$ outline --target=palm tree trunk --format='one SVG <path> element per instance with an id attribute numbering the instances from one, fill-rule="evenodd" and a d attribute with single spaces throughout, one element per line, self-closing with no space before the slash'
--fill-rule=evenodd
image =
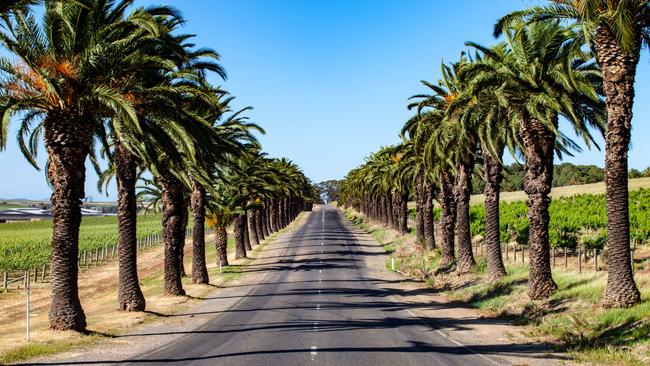
<path id="1" fill-rule="evenodd" d="M 524 190 L 528 196 L 529 243 L 530 249 L 529 295 L 530 299 L 545 299 L 558 289 L 552 277 L 550 261 L 550 249 L 548 228 L 550 219 L 548 210 L 551 200 L 549 196 L 552 183 L 555 136 L 543 123 L 527 116 L 523 117 L 520 132 L 524 147 L 525 165 Z"/>
<path id="2" fill-rule="evenodd" d="M 498 280 L 506 275 L 505 269 L 502 257 L 500 234 L 499 207 L 500 186 L 502 179 L 502 167 L 501 162 L 493 157 L 486 146 L 482 146 L 485 183 L 484 191 L 485 201 L 485 228 L 487 248 L 487 273 L 486 278 L 490 283 Z M 501 144 L 497 148 L 497 152 L 502 158 L 504 148 Z"/>
<path id="3" fill-rule="evenodd" d="M 259 240 L 258 236 L 256 223 L 255 218 L 255 210 L 251 209 L 250 208 L 247 212 L 248 227 L 249 229 L 250 241 L 251 245 L 259 245 Z"/>
<path id="4" fill-rule="evenodd" d="M 177 296 L 185 295 L 181 280 L 180 263 L 180 252 L 185 239 L 183 225 L 183 211 L 185 207 L 184 190 L 183 184 L 170 172 L 164 166 L 159 169 L 160 176 L 157 178 L 162 190 L 163 210 L 163 215 L 162 219 L 164 246 L 164 286 L 165 294 Z"/>
<path id="5" fill-rule="evenodd" d="M 440 185 L 441 189 L 440 193 L 441 215 L 440 222 L 442 239 L 441 243 L 442 255 L 440 262 L 440 267 L 444 269 L 451 267 L 455 261 L 454 240 L 454 235 L 456 216 L 456 205 L 453 192 L 453 185 L 451 177 L 448 171 L 441 171 L 439 175 Z"/>
<path id="6" fill-rule="evenodd" d="M 434 249 L 436 245 L 435 240 L 435 229 L 433 209 L 434 189 L 434 184 L 427 178 L 425 178 L 425 182 L 423 202 L 423 224 L 425 240 L 425 247 L 428 251 Z"/>
<path id="7" fill-rule="evenodd" d="M 85 177 L 85 162 L 92 141 L 93 127 L 89 120 L 80 116 L 72 116 L 61 113 L 50 112 L 45 121 L 45 141 L 49 159 L 48 174 L 53 190 L 51 198 L 52 205 L 53 231 L 51 246 L 51 305 L 49 313 L 50 328 L 58 330 L 69 330 L 84 331 L 86 327 L 86 319 L 78 297 L 78 245 L 81 216 L 80 204 L 85 195 L 84 189 Z"/>
<path id="8" fill-rule="evenodd" d="M 404 234 L 408 233 L 407 220 L 407 209 L 408 193 L 401 193 L 397 191 L 393 191 L 393 207 L 395 218 L 395 228 L 399 233 Z"/>
<path id="9" fill-rule="evenodd" d="M 604 307 L 628 307 L 641 302 L 640 293 L 634 279 L 632 265 L 630 258 L 630 244 L 627 169 L 628 169 L 628 150 L 631 134 L 632 111 L 635 93 L 634 83 L 640 50 L 640 37 L 636 37 L 636 43 L 632 53 L 628 54 L 621 48 L 614 35 L 607 27 L 599 27 L 596 36 L 596 55 L 604 75 L 603 87 L 605 92 L 608 118 L 605 140 L 605 170 L 607 221 L 608 234 L 607 239 L 607 284 L 602 302 Z"/>
<path id="10" fill-rule="evenodd" d="M 228 261 L 227 252 L 227 232 L 225 226 L 218 226 L 215 235 L 215 247 L 217 255 L 217 265 L 225 266 L 229 265 Z"/>
<path id="11" fill-rule="evenodd" d="M 192 179 L 192 190 L 191 203 L 193 214 L 193 230 L 192 234 L 193 244 L 192 269 L 192 283 L 209 284 L 209 279 L 206 265 L 205 248 L 205 216 L 206 192 L 204 187 L 196 180 Z"/>
<path id="12" fill-rule="evenodd" d="M 265 203 L 265 208 L 261 210 L 262 228 L 264 233 L 264 237 L 267 238 L 269 237 L 271 233 L 269 229 L 269 220 L 268 218 L 269 216 L 266 204 Z"/>
<path id="13" fill-rule="evenodd" d="M 135 156 L 128 151 L 116 137 L 115 140 L 115 155 L 116 177 L 118 193 L 118 309 L 129 311 L 145 311 L 145 300 L 139 284 L 137 269 L 137 233 L 136 170 L 137 166 Z"/>
<path id="14" fill-rule="evenodd" d="M 244 244 L 247 251 L 251 251 L 252 250 L 250 238 L 250 234 L 247 215 L 246 210 L 245 210 L 243 215 L 244 227 Z"/>
<path id="15" fill-rule="evenodd" d="M 253 211 L 255 223 L 255 227 L 259 242 L 265 240 L 265 236 L 263 226 L 263 214 L 261 209 L 257 209 Z"/>
<path id="16" fill-rule="evenodd" d="M 187 228 L 189 220 L 189 200 L 184 199 L 183 204 L 183 209 L 182 214 L 183 214 L 181 223 L 182 227 L 182 239 L 180 244 L 179 259 L 179 265 L 181 277 L 186 277 L 187 275 L 185 269 L 184 257 L 186 236 Z"/>
<path id="17" fill-rule="evenodd" d="M 246 258 L 245 236 L 246 224 L 245 215 L 237 215 L 233 222 L 233 227 L 235 243 L 235 259 Z"/>
<path id="18" fill-rule="evenodd" d="M 394 224 L 394 218 L 392 200 L 392 195 L 389 190 L 389 192 L 385 195 L 386 204 L 387 220 L 387 227 L 391 229 L 393 229 L 395 225 Z"/>
<path id="19" fill-rule="evenodd" d="M 425 188 L 424 179 L 425 181 L 424 171 L 420 171 L 416 176 L 415 189 L 416 218 L 416 239 L 417 243 L 421 245 L 425 245 L 426 240 L 424 230 L 424 218 Z"/>
<path id="20" fill-rule="evenodd" d="M 280 228 L 278 222 L 278 218 L 277 201 L 275 198 L 270 200 L 270 219 L 272 230 L 273 232 L 277 232 Z"/>
<path id="21" fill-rule="evenodd" d="M 473 256 L 471 239 L 470 224 L 469 205 L 472 188 L 472 174 L 474 167 L 474 160 L 473 156 L 466 156 L 463 162 L 458 165 L 458 175 L 456 181 L 455 194 L 457 213 L 456 239 L 458 248 L 458 263 L 457 270 L 461 273 L 466 273 L 472 270 L 476 266 L 476 262 Z"/>

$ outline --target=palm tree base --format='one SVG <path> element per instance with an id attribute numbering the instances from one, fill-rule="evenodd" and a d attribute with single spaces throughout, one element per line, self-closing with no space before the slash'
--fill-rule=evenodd
<path id="1" fill-rule="evenodd" d="M 641 301 L 640 293 L 635 285 L 625 287 L 623 283 L 614 283 L 610 284 L 608 283 L 601 305 L 606 308 L 622 308 L 634 306 Z"/>

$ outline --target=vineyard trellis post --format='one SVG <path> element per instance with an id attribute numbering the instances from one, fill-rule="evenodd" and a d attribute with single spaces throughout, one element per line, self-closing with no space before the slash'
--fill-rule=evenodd
<path id="1" fill-rule="evenodd" d="M 30 275 L 29 271 L 25 271 L 26 294 L 26 338 L 29 343 L 30 340 Z"/>
<path id="2" fill-rule="evenodd" d="M 578 247 L 578 265 L 579 273 L 583 272 L 582 271 L 582 262 L 581 247 Z"/>
<path id="3" fill-rule="evenodd" d="M 556 249 L 554 246 L 552 249 L 552 267 L 555 268 L 556 264 Z"/>

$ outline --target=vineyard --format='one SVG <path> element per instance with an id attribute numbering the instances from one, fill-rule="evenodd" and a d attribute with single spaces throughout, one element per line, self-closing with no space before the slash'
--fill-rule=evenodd
<path id="1" fill-rule="evenodd" d="M 607 235 L 607 220 L 604 194 L 595 195 L 591 194 L 582 194 L 569 197 L 562 197 L 553 199 L 549 208 L 550 220 L 549 236 L 552 247 L 561 247 L 574 248 L 578 246 L 591 249 L 602 249 L 606 241 Z M 528 245 L 528 221 L 526 215 L 527 209 L 525 201 L 506 203 L 502 202 L 500 206 L 500 221 L 501 241 L 506 242 L 514 241 L 521 245 Z M 632 244 L 642 243 L 650 239 L 650 189 L 640 189 L 630 192 L 629 198 L 630 220 L 630 231 Z M 485 211 L 483 204 L 470 207 L 471 227 L 472 236 L 484 235 Z M 434 212 L 437 220 L 439 219 L 440 209 L 436 208 Z M 415 217 L 415 210 L 411 209 L 409 214 Z"/>
<path id="2" fill-rule="evenodd" d="M 52 220 L 8 223 L 0 225 L 0 270 L 7 271 L 39 267 L 49 262 L 50 256 L 50 242 L 52 234 Z M 118 227 L 117 217 L 113 216 L 104 217 L 84 217 L 81 225 L 79 243 L 79 253 L 89 252 L 100 249 L 108 245 L 113 245 L 117 243 Z M 138 216 L 138 240 L 161 232 L 161 215 Z"/>

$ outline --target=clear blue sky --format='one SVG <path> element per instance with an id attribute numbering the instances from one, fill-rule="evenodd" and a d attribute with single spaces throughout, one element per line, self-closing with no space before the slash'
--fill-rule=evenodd
<path id="1" fill-rule="evenodd" d="M 438 80 L 441 60 L 455 60 L 467 39 L 490 45 L 493 24 L 500 15 L 536 2 L 531 0 L 467 0 L 461 1 L 365 0 L 168 0 L 164 3 L 180 8 L 187 20 L 184 32 L 197 34 L 196 44 L 213 48 L 219 52 L 229 77 L 225 83 L 212 79 L 237 97 L 237 106 L 255 106 L 249 116 L 266 129 L 267 134 L 261 138 L 265 150 L 273 156 L 286 156 L 301 166 L 313 181 L 342 178 L 349 170 L 362 162 L 364 157 L 381 146 L 398 142 L 398 130 L 411 113 L 406 108 L 408 96 L 424 91 L 418 80 Z M 37 172 L 24 161 L 12 136 L 7 151 L 0 153 L 3 176 L 0 181 L 0 197 L 46 198 L 51 194 L 42 172 Z M 650 137 L 648 102 L 650 98 L 650 64 L 646 50 L 638 68 L 633 141 L 630 154 L 630 167 L 644 168 L 650 164 L 650 144 L 643 143 Z M 603 152 L 587 151 L 565 161 L 603 166 Z M 97 200 L 104 199 L 95 189 L 96 177 L 89 172 L 86 194 Z M 159 0 L 141 0 L 137 4 L 146 5 L 164 2 Z M 109 199 L 115 199 L 115 188 L 111 188 Z"/>

